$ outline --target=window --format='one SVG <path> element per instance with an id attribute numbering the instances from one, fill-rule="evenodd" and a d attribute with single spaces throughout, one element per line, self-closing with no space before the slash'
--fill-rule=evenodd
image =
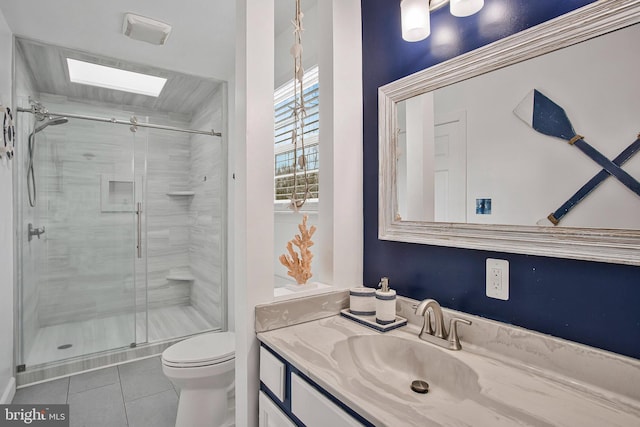
<path id="1" fill-rule="evenodd" d="M 274 199 L 276 203 L 289 202 L 294 184 L 294 160 L 302 155 L 302 147 L 298 141 L 297 153 L 294 153 L 294 146 L 292 138 L 293 122 L 292 110 L 294 105 L 294 81 L 292 80 L 275 91 L 274 99 L 275 115 L 275 186 Z M 304 127 L 304 152 L 307 169 L 307 174 L 311 196 L 308 201 L 317 201 L 319 189 L 318 184 L 319 160 L 318 146 L 319 138 L 319 98 L 318 67 L 315 66 L 305 72 L 303 90 L 304 101 L 306 109 L 306 116 L 303 121 Z M 303 182 L 304 176 L 302 170 L 298 164 L 298 182 L 299 192 L 304 191 L 299 184 Z"/>

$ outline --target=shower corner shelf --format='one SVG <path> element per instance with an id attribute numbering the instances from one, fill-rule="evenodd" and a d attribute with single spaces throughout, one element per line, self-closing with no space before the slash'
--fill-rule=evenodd
<path id="1" fill-rule="evenodd" d="M 188 267 L 179 267 L 170 269 L 169 273 L 166 278 L 167 280 L 180 281 L 194 281 L 195 279 L 191 271 Z"/>
<path id="2" fill-rule="evenodd" d="M 166 193 L 169 196 L 194 196 L 196 192 L 192 191 L 171 191 Z"/>

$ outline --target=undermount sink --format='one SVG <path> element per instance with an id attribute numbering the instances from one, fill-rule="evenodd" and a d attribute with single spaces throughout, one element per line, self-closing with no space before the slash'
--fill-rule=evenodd
<path id="1" fill-rule="evenodd" d="M 397 396 L 403 395 L 411 399 L 435 398 L 444 392 L 455 399 L 465 399 L 477 397 L 480 392 L 477 374 L 466 364 L 460 360 L 449 351 L 419 340 L 412 340 L 395 336 L 379 335 L 364 335 L 360 336 L 352 336 L 336 344 L 331 356 L 344 371 L 354 375 L 356 382 L 360 376 L 365 382 L 379 387 L 378 393 L 383 390 Z M 411 385 L 414 380 L 426 381 L 429 385 L 429 391 L 426 396 L 415 393 L 411 390 Z"/>

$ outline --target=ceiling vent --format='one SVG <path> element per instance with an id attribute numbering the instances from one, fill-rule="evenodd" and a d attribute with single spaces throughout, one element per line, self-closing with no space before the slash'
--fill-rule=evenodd
<path id="1" fill-rule="evenodd" d="M 142 41 L 157 45 L 164 45 L 170 33 L 171 29 L 170 25 L 150 18 L 130 13 L 124 15 L 123 33 L 127 36 L 133 39 Z"/>

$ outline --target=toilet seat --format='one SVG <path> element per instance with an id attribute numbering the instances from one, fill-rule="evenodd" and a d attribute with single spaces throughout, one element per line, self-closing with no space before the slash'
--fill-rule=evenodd
<path id="1" fill-rule="evenodd" d="M 233 332 L 215 332 L 200 335 L 182 341 L 171 346 L 162 353 L 162 363 L 166 366 L 180 368 L 192 368 L 201 367 L 219 364 L 235 358 L 235 336 Z"/>

